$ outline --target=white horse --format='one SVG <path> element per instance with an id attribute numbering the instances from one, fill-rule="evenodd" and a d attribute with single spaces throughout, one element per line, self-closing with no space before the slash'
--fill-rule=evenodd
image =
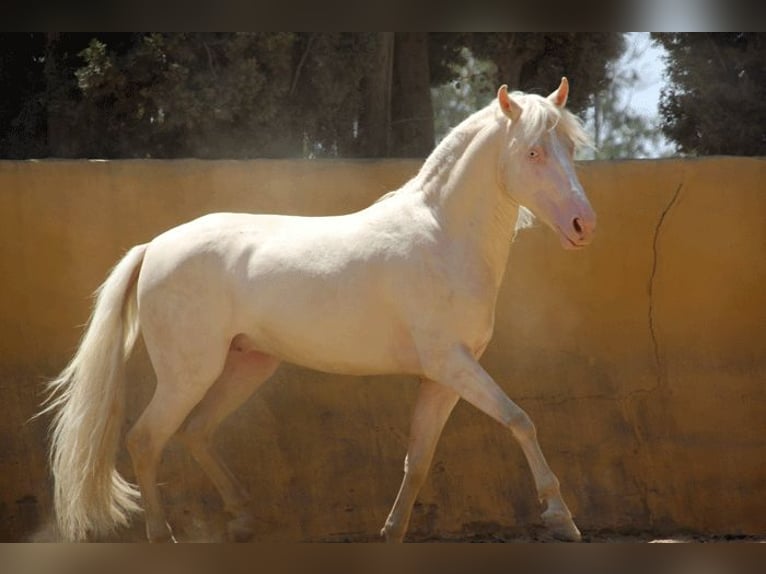
<path id="1" fill-rule="evenodd" d="M 573 150 L 589 141 L 578 119 L 565 109 L 569 83 L 563 77 L 560 86 L 547 97 L 499 89 L 496 99 L 461 123 L 437 147 L 414 178 L 362 211 L 332 218 L 222 213 L 208 215 L 172 229 L 127 252 L 100 289 L 88 327 L 73 360 L 51 385 L 51 396 L 43 412 L 53 411 L 51 451 L 55 509 L 63 538 L 80 541 L 126 524 L 142 498 L 149 541 L 173 541 L 156 482 L 157 467 L 166 443 L 177 432 L 221 494 L 226 511 L 233 516 L 227 528 L 234 539 L 247 539 L 252 533 L 245 491 L 211 448 L 211 436 L 221 421 L 236 409 L 285 361 L 326 372 L 357 375 L 410 374 L 420 378 L 401 487 L 381 533 L 390 542 L 404 539 L 414 502 L 427 474 L 439 436 L 456 402 L 462 398 L 510 429 L 526 455 L 544 511 L 541 518 L 557 538 L 579 540 L 579 532 L 560 493 L 559 482 L 543 457 L 531 418 L 507 396 L 478 362 L 492 336 L 496 302 L 515 230 L 529 218 L 527 208 L 556 232 L 565 248 L 579 248 L 590 243 L 596 218 L 573 169 Z M 157 378 L 154 396 L 126 438 L 140 492 L 118 474 L 114 466 L 124 412 L 124 365 L 140 330 Z"/>

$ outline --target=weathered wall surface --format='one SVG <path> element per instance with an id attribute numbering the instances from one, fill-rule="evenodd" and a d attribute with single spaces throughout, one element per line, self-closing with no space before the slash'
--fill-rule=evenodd
<path id="1" fill-rule="evenodd" d="M 551 232 L 541 226 L 523 232 L 514 245 L 498 309 L 496 335 L 482 363 L 536 422 L 542 445 L 582 530 L 731 533 L 766 533 L 766 399 L 762 390 L 766 374 L 766 160 L 714 158 L 695 161 L 646 161 L 580 164 L 581 178 L 600 218 L 597 239 L 586 251 L 565 252 Z M 75 348 L 90 307 L 89 296 L 124 251 L 174 225 L 209 211 L 240 210 L 318 215 L 354 211 L 404 182 L 419 167 L 417 162 L 172 161 L 56 162 L 0 162 L 0 540 L 17 540 L 31 537 L 49 518 L 50 497 L 46 466 L 44 421 L 27 422 L 41 398 L 42 381 L 60 371 Z M 395 377 L 361 378 L 329 376 L 286 365 L 220 430 L 220 449 L 253 493 L 259 540 L 375 539 L 398 487 L 416 381 Z M 525 531 L 540 521 L 529 469 L 509 433 L 468 405 L 460 403 L 445 430 L 431 474 L 413 516 L 413 536 Z M 215 492 L 183 449 L 172 444 L 160 472 L 173 521 L 186 539 L 218 539 L 223 519 Z M 129 420 L 134 420 L 152 391 L 153 378 L 140 346 L 129 366 Z M 132 477 L 123 455 L 120 466 Z M 140 536 L 140 520 L 130 536 Z"/>

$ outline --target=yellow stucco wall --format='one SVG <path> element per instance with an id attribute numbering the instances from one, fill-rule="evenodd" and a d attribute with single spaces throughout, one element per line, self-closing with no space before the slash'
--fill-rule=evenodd
<path id="1" fill-rule="evenodd" d="M 584 163 L 577 169 L 600 219 L 597 237 L 590 249 L 575 253 L 562 250 L 556 237 L 541 225 L 522 233 L 514 245 L 499 305 L 495 337 L 482 363 L 536 422 L 543 447 L 582 530 L 731 533 L 766 533 L 766 400 L 762 389 L 766 374 L 766 160 L 713 157 L 705 160 Z M 243 210 L 317 215 L 354 211 L 407 180 L 420 162 L 206 161 L 0 162 L 0 540 L 20 539 L 47 520 L 50 501 L 44 446 L 44 421 L 26 422 L 39 401 L 42 381 L 63 367 L 77 344 L 93 292 L 122 252 L 172 226 L 210 211 Z M 226 458 L 254 495 L 259 540 L 374 539 L 398 488 L 416 382 L 398 377 L 361 378 L 329 376 L 287 365 L 221 428 L 219 442 Z M 527 465 L 509 433 L 465 403 L 459 405 L 444 432 L 432 472 L 413 515 L 412 536 L 525 532 L 539 523 L 538 507 Z M 220 505 L 211 486 L 180 446 L 171 445 L 160 473 L 173 522 L 187 539 L 217 539 L 221 526 Z M 129 364 L 129 419 L 134 421 L 154 382 L 141 347 Z M 120 466 L 132 476 L 123 455 Z"/>

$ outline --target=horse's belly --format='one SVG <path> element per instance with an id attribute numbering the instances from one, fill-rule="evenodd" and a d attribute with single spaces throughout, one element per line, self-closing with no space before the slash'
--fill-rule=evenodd
<path id="1" fill-rule="evenodd" d="M 303 320 L 297 321 L 289 317 L 282 316 L 278 322 L 264 321 L 252 327 L 249 334 L 256 348 L 286 361 L 317 370 L 341 374 L 366 375 L 397 373 L 416 374 L 419 370 L 419 360 L 410 336 L 406 329 L 390 322 L 375 321 L 373 317 L 368 317 L 366 321 L 350 320 L 348 316 L 342 317 L 310 313 Z"/>

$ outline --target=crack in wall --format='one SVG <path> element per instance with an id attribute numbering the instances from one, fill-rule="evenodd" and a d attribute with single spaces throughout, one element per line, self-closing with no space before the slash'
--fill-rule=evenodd
<path id="1" fill-rule="evenodd" d="M 648 283 L 648 325 L 653 348 L 658 386 L 662 384 L 662 374 L 661 363 L 658 340 L 656 335 L 654 309 L 654 286 L 657 269 L 658 259 L 658 243 L 660 232 L 667 215 L 678 199 L 684 182 L 680 182 L 672 197 L 661 214 L 655 229 L 652 246 L 652 267 Z"/>
<path id="2" fill-rule="evenodd" d="M 658 245 L 661 230 L 670 211 L 678 200 L 684 184 L 682 181 L 678 185 L 669 201 L 661 213 L 655 227 L 652 243 L 652 264 L 647 286 L 648 300 L 648 325 L 655 365 L 656 383 L 646 388 L 639 388 L 615 395 L 605 394 L 565 395 L 557 395 L 542 397 L 538 395 L 532 396 L 515 396 L 514 400 L 522 402 L 527 401 L 543 401 L 548 404 L 559 405 L 572 401 L 593 400 L 613 400 L 627 408 L 627 401 L 638 395 L 655 391 L 662 386 L 663 382 L 662 362 L 660 357 L 659 346 L 655 323 L 654 294 L 654 287 L 657 271 L 659 255 L 659 249 Z M 637 436 L 638 442 L 643 443 L 643 437 Z"/>
<path id="3" fill-rule="evenodd" d="M 670 200 L 661 213 L 655 228 L 652 244 L 652 265 L 647 287 L 648 303 L 648 325 L 655 365 L 656 381 L 655 385 L 649 389 L 641 389 L 628 393 L 621 397 L 620 404 L 623 415 L 632 430 L 638 449 L 637 455 L 643 460 L 642 464 L 648 469 L 654 467 L 653 450 L 648 443 L 644 431 L 641 427 L 638 414 L 629 400 L 640 393 L 655 391 L 664 385 L 664 378 L 655 323 L 654 294 L 654 288 L 657 271 L 659 254 L 658 244 L 661 230 L 668 214 L 677 201 L 684 184 L 681 181 Z M 654 513 L 649 497 L 651 489 L 647 480 L 635 474 L 634 479 L 635 487 L 641 494 L 646 519 L 650 527 L 654 527 Z"/>

